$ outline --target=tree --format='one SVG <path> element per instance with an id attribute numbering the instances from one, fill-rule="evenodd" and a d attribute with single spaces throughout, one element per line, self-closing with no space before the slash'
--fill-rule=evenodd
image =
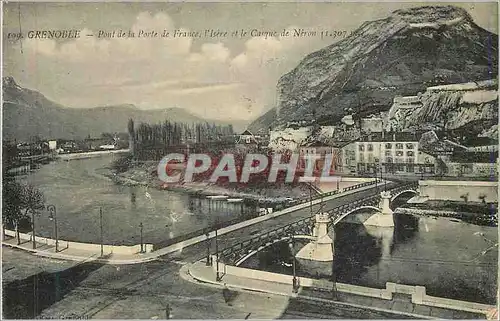
<path id="1" fill-rule="evenodd" d="M 31 214 L 31 218 L 33 238 L 33 248 L 35 248 L 35 214 L 39 211 L 45 209 L 45 199 L 43 193 L 38 189 L 34 186 L 30 184 L 22 185 L 21 204 L 21 208 L 24 209 L 24 216 Z"/>
<path id="2" fill-rule="evenodd" d="M 33 229 L 34 229 L 33 219 L 34 214 L 38 211 L 44 209 L 45 205 L 45 200 L 42 192 L 31 184 L 20 184 L 19 182 L 12 180 L 4 180 L 3 184 L 2 199 L 2 204 L 3 208 L 2 213 L 2 221 L 4 226 L 15 228 L 18 244 L 20 244 L 19 229 L 21 220 L 28 218 L 30 213 L 32 215 L 32 219 Z"/>
<path id="3" fill-rule="evenodd" d="M 22 200 L 22 194 L 23 188 L 17 181 L 13 180 L 9 180 L 3 179 L 2 204 L 3 208 L 2 211 L 2 215 L 3 231 L 5 236 L 5 227 L 15 228 L 18 244 L 20 244 L 19 229 L 19 223 L 23 217 L 23 214 L 21 210 L 22 206 L 21 202 Z"/>

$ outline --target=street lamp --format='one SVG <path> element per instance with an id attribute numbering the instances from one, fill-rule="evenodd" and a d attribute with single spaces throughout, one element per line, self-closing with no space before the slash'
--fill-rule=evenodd
<path id="1" fill-rule="evenodd" d="M 140 253 L 144 253 L 143 244 L 143 224 L 142 221 L 139 225 L 140 229 Z"/>
<path id="2" fill-rule="evenodd" d="M 32 242 L 33 249 L 36 249 L 36 242 L 35 221 L 35 216 L 40 216 L 40 213 L 38 213 L 33 209 L 31 209 L 32 217 L 32 236 L 33 244 Z"/>
<path id="3" fill-rule="evenodd" d="M 170 314 L 172 309 L 171 308 L 169 304 L 167 304 L 165 309 L 166 315 L 166 319 L 170 319 L 171 315 Z"/>
<path id="4" fill-rule="evenodd" d="M 292 257 L 292 268 L 293 274 L 292 289 L 293 293 L 297 293 L 298 291 L 298 284 L 296 274 L 296 265 L 295 261 L 294 244 L 294 240 L 293 235 L 290 235 L 289 247 L 291 251 Z"/>
<path id="5" fill-rule="evenodd" d="M 103 254 L 103 220 L 103 218 L 102 207 L 99 208 L 100 226 L 100 243 L 101 257 L 105 256 Z"/>
<path id="6" fill-rule="evenodd" d="M 310 213 L 311 217 L 313 215 L 312 202 L 312 186 L 310 182 L 309 185 L 309 191 L 310 207 Z"/>
<path id="7" fill-rule="evenodd" d="M 218 218 L 216 218 L 215 227 L 215 242 L 216 260 L 216 281 L 220 281 L 221 279 L 219 269 L 219 260 L 218 241 L 218 226 L 219 222 Z"/>
<path id="8" fill-rule="evenodd" d="M 208 227 L 205 234 L 206 238 L 207 249 L 206 258 L 206 266 L 210 266 L 211 265 L 210 258 L 210 240 L 209 229 Z"/>
<path id="9" fill-rule="evenodd" d="M 56 206 L 54 205 L 47 205 L 46 209 L 49 211 L 49 220 L 54 221 L 54 226 L 55 244 L 55 251 L 57 254 L 58 250 L 58 234 L 57 219 Z"/>

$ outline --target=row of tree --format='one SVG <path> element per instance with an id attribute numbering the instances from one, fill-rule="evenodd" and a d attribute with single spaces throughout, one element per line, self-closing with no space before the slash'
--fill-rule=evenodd
<path id="1" fill-rule="evenodd" d="M 155 147 L 160 145 L 165 146 L 172 146 L 190 143 L 192 144 L 210 142 L 223 140 L 234 135 L 234 131 L 232 125 L 218 125 L 207 123 L 192 123 L 192 124 L 176 122 L 171 122 L 167 120 L 159 124 L 153 124 L 141 123 L 135 128 L 133 120 L 130 118 L 128 126 L 129 133 L 139 148 Z"/>
<path id="2" fill-rule="evenodd" d="M 12 179 L 4 179 L 2 185 L 3 185 L 2 196 L 2 220 L 3 228 L 16 229 L 18 244 L 20 244 L 19 230 L 22 228 L 30 229 L 32 216 L 45 208 L 45 199 L 43 193 L 33 185 L 29 184 L 24 184 Z"/>

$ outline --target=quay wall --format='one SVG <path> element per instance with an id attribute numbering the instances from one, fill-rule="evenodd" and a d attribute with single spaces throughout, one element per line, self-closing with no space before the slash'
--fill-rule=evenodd
<path id="1" fill-rule="evenodd" d="M 335 283 L 335 287 L 338 292 L 342 292 L 388 300 L 392 300 L 395 293 L 407 294 L 411 296 L 411 302 L 416 304 L 449 309 L 486 314 L 496 307 L 495 306 L 473 302 L 464 301 L 431 296 L 426 294 L 426 288 L 423 286 L 412 286 L 387 282 L 385 289 L 372 288 L 342 283 Z M 221 275 L 230 275 L 239 277 L 279 283 L 293 285 L 293 276 L 282 274 L 244 268 L 229 265 L 219 262 L 217 267 L 217 260 L 215 254 L 212 258 L 212 267 L 215 273 L 218 270 Z M 332 291 L 334 284 L 332 281 L 324 280 L 319 280 L 302 277 L 297 277 L 299 287 L 310 287 Z"/>
<path id="2" fill-rule="evenodd" d="M 425 197 L 431 200 L 441 200 L 460 201 L 464 201 L 463 196 L 467 195 L 467 200 L 473 202 L 481 202 L 481 196 L 485 196 L 485 202 L 498 202 L 498 182 L 492 181 L 446 181 L 422 180 L 419 183 L 419 193 L 420 197 Z"/>
<path id="3" fill-rule="evenodd" d="M 100 244 L 86 243 L 74 242 L 58 239 L 59 249 L 60 253 L 61 252 L 68 248 L 85 251 L 92 252 L 100 253 L 101 248 Z M 126 254 L 126 255 L 139 253 L 141 248 L 140 245 L 126 246 L 107 245 L 105 244 L 103 248 L 105 254 Z M 55 246 L 55 241 L 54 239 L 37 236 L 36 238 L 36 242 L 52 246 Z M 26 241 L 32 241 L 32 235 L 25 233 L 19 233 L 20 239 Z M 153 252 L 153 244 L 144 244 L 144 249 L 146 253 Z M 5 236 L 17 237 L 15 231 L 11 230 L 5 230 Z"/>
<path id="4" fill-rule="evenodd" d="M 100 157 L 106 155 L 114 154 L 125 153 L 129 152 L 129 149 L 123 149 L 119 150 L 110 150 L 100 151 L 88 152 L 78 153 L 64 154 L 60 154 L 56 157 L 61 160 L 68 160 L 66 161 L 73 160 L 91 158 L 96 157 Z"/>

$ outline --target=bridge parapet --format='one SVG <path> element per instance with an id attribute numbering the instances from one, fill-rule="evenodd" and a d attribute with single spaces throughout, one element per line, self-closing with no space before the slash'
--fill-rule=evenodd
<path id="1" fill-rule="evenodd" d="M 225 250 L 219 251 L 219 261 L 229 265 L 234 265 L 250 253 L 257 251 L 262 248 L 267 244 L 274 243 L 278 239 L 283 239 L 292 235 L 312 235 L 316 221 L 316 214 L 311 216 L 297 220 L 286 225 L 267 231 L 224 249 Z M 346 204 L 344 204 L 324 212 L 328 214 L 330 225 L 335 225 L 340 221 L 343 215 L 361 207 L 378 206 L 382 197 L 378 193 Z M 388 190 L 392 194 L 398 191 L 406 190 L 414 186 L 418 186 L 417 183 L 410 183 Z"/>

